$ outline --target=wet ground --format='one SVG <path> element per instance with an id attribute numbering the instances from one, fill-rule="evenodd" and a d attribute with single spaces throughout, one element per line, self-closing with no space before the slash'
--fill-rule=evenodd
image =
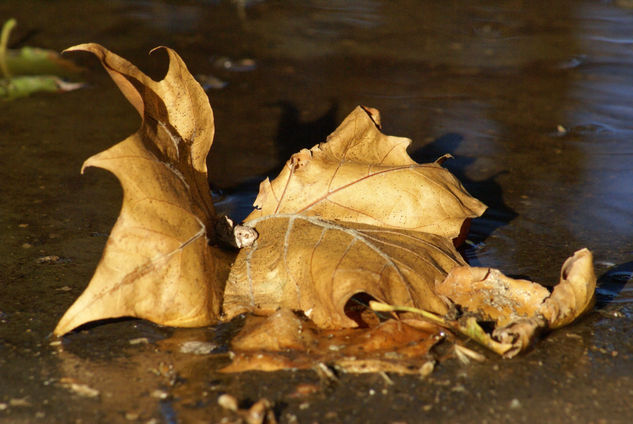
<path id="1" fill-rule="evenodd" d="M 243 215 L 262 176 L 272 173 L 292 152 L 321 141 L 358 103 L 381 109 L 385 133 L 413 138 L 412 153 L 423 162 L 448 152 L 456 157 L 446 165 L 491 209 L 473 225 L 468 260 L 547 283 L 556 283 L 563 259 L 585 245 L 594 252 L 600 287 L 598 308 L 573 325 L 548 335 L 534 350 L 508 361 L 487 353 L 487 362 L 465 365 L 448 358 L 427 378 L 340 375 L 338 382 L 323 381 L 313 372 L 221 374 L 216 370 L 228 360 L 224 342 L 237 325 L 188 330 L 157 327 L 144 321 L 124 320 L 97 325 L 55 341 L 50 335 L 58 319 L 88 283 L 121 203 L 121 191 L 114 177 L 94 168 L 79 176 L 82 161 L 136 131 L 140 120 L 92 56 L 76 54 L 72 58 L 89 68 L 87 89 L 60 95 L 40 95 L 0 105 L 0 229 L 0 423 L 218 422 L 230 414 L 216 405 L 219 394 L 231 393 L 245 406 L 265 396 L 274 403 L 276 415 L 282 423 L 343 422 L 401 423 L 434 422 L 536 422 L 621 423 L 633 421 L 633 165 L 633 1 L 546 1 L 458 2 L 365 0 L 148 2 L 36 2 L 11 0 L 0 3 L 0 20 L 16 16 L 19 26 L 12 38 L 19 45 L 34 45 L 59 50 L 81 42 L 97 41 L 159 78 L 166 67 L 163 54 L 146 55 L 153 46 L 168 45 L 178 50 L 194 74 L 211 75 L 229 84 L 209 92 L 217 123 L 216 139 L 209 158 L 210 182 L 225 195 L 221 207 Z M 220 57 L 254 59 L 255 70 L 217 66 Z M 201 351 L 184 353 L 192 340 Z"/>

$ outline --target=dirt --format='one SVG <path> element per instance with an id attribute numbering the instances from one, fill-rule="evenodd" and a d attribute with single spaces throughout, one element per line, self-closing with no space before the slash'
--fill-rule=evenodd
<path id="1" fill-rule="evenodd" d="M 471 264 L 497 267 L 509 274 L 554 284 L 564 258 L 585 245 L 594 252 L 600 288 L 597 308 L 573 325 L 547 335 L 533 350 L 509 361 L 470 346 L 487 356 L 484 362 L 461 363 L 440 346 L 437 353 L 442 359 L 428 377 L 338 374 L 335 379 L 314 371 L 230 374 L 218 373 L 230 356 L 227 341 L 242 322 L 201 329 L 162 328 L 139 320 L 116 320 L 86 327 L 59 340 L 50 336 L 57 320 L 88 283 L 120 206 L 121 190 L 114 177 L 98 169 L 79 174 L 83 160 L 135 132 L 140 120 L 92 56 L 76 54 L 69 57 L 86 67 L 87 88 L 66 94 L 44 94 L 0 104 L 0 223 L 3 233 L 0 250 L 0 423 L 219 422 L 233 414 L 217 405 L 218 396 L 229 392 L 244 408 L 264 397 L 271 401 L 281 423 L 344 422 L 406 423 L 427 422 L 531 422 L 626 423 L 633 419 L 629 401 L 633 395 L 633 168 L 630 164 L 633 129 L 633 11 L 625 1 L 496 2 L 342 1 L 37 2 L 8 0 L 0 3 L 0 17 L 17 17 L 14 42 L 59 50 L 81 42 L 96 41 L 129 59 L 158 79 L 166 66 L 163 53 L 147 54 L 156 45 L 172 46 L 183 56 L 193 74 L 211 75 L 229 84 L 209 91 L 217 125 L 216 140 L 208 161 L 210 178 L 220 207 L 238 218 L 245 216 L 262 177 L 273 174 L 292 152 L 322 141 L 358 103 L 380 109 L 385 133 L 413 138 L 412 153 L 419 161 L 430 161 L 447 152 L 456 157 L 445 165 L 461 179 L 469 191 L 491 207 L 484 217 L 473 222 L 465 255 Z M 227 69 L 225 57 L 250 65 Z"/>

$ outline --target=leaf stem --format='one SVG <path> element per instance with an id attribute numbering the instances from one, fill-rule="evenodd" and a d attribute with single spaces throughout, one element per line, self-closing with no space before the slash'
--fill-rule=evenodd
<path id="1" fill-rule="evenodd" d="M 5 22 L 2 28 L 0 36 L 0 71 L 3 77 L 7 78 L 11 78 L 10 72 L 6 63 L 6 54 L 9 36 L 11 31 L 16 25 L 16 21 L 13 17 Z"/>
<path id="2" fill-rule="evenodd" d="M 474 317 L 467 318 L 465 325 L 457 321 L 446 320 L 440 316 L 428 311 L 413 307 L 405 306 L 394 306 L 375 301 L 370 301 L 371 310 L 383 312 L 409 312 L 417 314 L 439 325 L 448 329 L 459 333 L 471 339 L 498 354 L 503 355 L 514 347 L 512 344 L 497 342 L 487 333 L 483 330 Z"/>

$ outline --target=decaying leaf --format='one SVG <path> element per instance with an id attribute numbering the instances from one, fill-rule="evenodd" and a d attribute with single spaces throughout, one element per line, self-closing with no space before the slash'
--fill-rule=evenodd
<path id="1" fill-rule="evenodd" d="M 410 139 L 384 135 L 378 130 L 379 114 L 375 109 L 357 107 L 329 137 L 327 142 L 314 146 L 310 150 L 304 149 L 292 156 L 279 175 L 272 182 L 267 179 L 261 183 L 259 193 L 254 205 L 257 209 L 246 218 L 246 222 L 265 216 L 280 214 L 298 214 L 322 217 L 326 219 L 369 224 L 383 227 L 422 231 L 439 235 L 452 239 L 459 236 L 464 220 L 482 215 L 486 207 L 478 200 L 470 196 L 456 178 L 438 163 L 419 164 L 412 160 L 405 150 L 410 143 Z"/>
<path id="2" fill-rule="evenodd" d="M 228 272 L 229 254 L 209 245 L 214 239 L 215 215 L 207 180 L 206 156 L 213 140 L 214 128 L 213 116 L 207 96 L 190 74 L 180 57 L 172 50 L 166 49 L 170 60 L 169 69 L 163 80 L 154 81 L 129 62 L 96 44 L 82 44 L 67 51 L 88 51 L 95 54 L 126 97 L 143 118 L 139 131 L 111 148 L 88 159 L 84 165 L 104 168 L 115 174 L 121 183 L 124 195 L 121 213 L 113 229 L 98 267 L 87 289 L 63 316 L 54 332 L 61 335 L 84 323 L 99 319 L 129 316 L 147 319 L 160 324 L 178 326 L 201 326 L 215 322 L 220 306 L 223 284 Z"/>
<path id="3" fill-rule="evenodd" d="M 493 335 L 495 339 L 512 347 L 502 354 L 507 357 L 512 357 L 529 346 L 539 331 L 561 327 L 570 323 L 588 310 L 593 305 L 596 282 L 592 255 L 588 249 L 580 249 L 562 265 L 560 281 L 551 294 L 544 286 L 528 281 L 509 278 L 496 269 L 462 267 L 453 269 L 445 280 L 436 286 L 436 293 L 447 297 L 467 311 L 476 314 L 482 318 L 497 323 Z"/>
<path id="4" fill-rule="evenodd" d="M 448 239 L 437 235 L 419 232 L 376 227 L 370 225 L 334 222 L 311 216 L 277 214 L 251 220 L 246 224 L 257 229 L 259 237 L 254 244 L 241 250 L 233 266 L 225 289 L 223 309 L 227 319 L 244 312 L 269 314 L 281 307 L 302 311 L 320 328 L 343 328 L 356 326 L 356 322 L 345 315 L 344 308 L 349 299 L 357 293 L 366 293 L 380 301 L 423 308 L 441 314 L 448 313 L 448 304 L 433 292 L 435 283 L 443 280 L 450 269 L 466 264 Z"/>
<path id="5" fill-rule="evenodd" d="M 508 277 L 496 269 L 464 266 L 459 268 L 453 269 L 445 280 L 436 285 L 435 289 L 436 293 L 447 297 L 467 311 L 475 313 L 484 320 L 493 321 L 502 326 L 520 318 L 524 318 L 534 315 L 537 308 L 550 294 L 546 287 L 528 280 L 514 279 Z"/>
<path id="6" fill-rule="evenodd" d="M 400 374 L 420 374 L 432 357 L 428 355 L 429 350 L 445 336 L 441 327 L 418 320 L 389 320 L 370 328 L 356 329 L 323 330 L 316 327 L 313 321 L 302 318 L 287 309 L 281 309 L 268 317 L 249 316 L 243 330 L 232 340 L 232 348 L 235 353 L 232 363 L 221 371 L 226 372 L 240 372 L 252 370 L 273 371 L 284 369 L 311 369 L 320 364 L 336 367 L 340 371 L 352 373 L 383 372 L 392 372 Z"/>

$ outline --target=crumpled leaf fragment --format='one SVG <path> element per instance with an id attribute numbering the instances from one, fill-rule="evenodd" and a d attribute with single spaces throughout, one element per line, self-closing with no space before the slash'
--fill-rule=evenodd
<path id="1" fill-rule="evenodd" d="M 340 328 L 353 327 L 358 325 L 344 313 L 344 307 L 348 300 L 357 293 L 366 293 L 376 299 L 386 303 L 419 307 L 442 315 L 450 311 L 447 303 L 434 293 L 435 282 L 443 280 L 450 269 L 466 264 L 448 239 L 433 234 L 377 227 L 368 225 L 327 221 L 314 216 L 277 214 L 252 220 L 244 224 L 256 228 L 259 237 L 252 246 L 241 249 L 233 266 L 226 285 L 222 310 L 227 320 L 243 312 L 269 315 L 280 307 L 303 311 L 319 328 Z"/>
<path id="2" fill-rule="evenodd" d="M 550 294 L 546 287 L 528 280 L 514 279 L 506 276 L 499 270 L 490 268 L 465 266 L 452 270 L 445 280 L 436 285 L 436 294 L 447 297 L 467 311 L 477 313 L 483 321 L 493 321 L 502 326 L 514 320 L 531 316 L 535 313 L 537 308 Z"/>
<path id="3" fill-rule="evenodd" d="M 458 180 L 438 163 L 419 164 L 411 159 L 406 150 L 411 141 L 406 138 L 387 136 L 379 131 L 379 111 L 369 108 L 357 107 L 329 137 L 326 143 L 316 145 L 309 150 L 304 149 L 292 156 L 278 176 L 272 181 L 264 180 L 254 204 L 256 209 L 246 218 L 246 222 L 265 216 L 279 214 L 296 214 L 319 216 L 325 219 L 369 224 L 383 227 L 422 231 L 439 235 L 452 239 L 458 237 L 465 220 L 481 215 L 486 208 L 484 204 L 469 195 Z"/>
<path id="4" fill-rule="evenodd" d="M 216 219 L 207 181 L 206 156 L 212 143 L 214 132 L 213 115 L 206 94 L 190 74 L 181 58 L 172 50 L 165 48 L 169 58 L 169 70 L 162 81 L 154 81 L 129 62 L 97 44 L 81 44 L 67 51 L 87 51 L 96 55 L 122 92 L 142 117 L 142 125 L 136 133 L 111 148 L 88 159 L 81 170 L 91 166 L 104 168 L 116 175 L 123 188 L 123 203 L 120 215 L 112 231 L 97 269 L 88 287 L 64 315 L 53 333 L 61 335 L 89 321 L 126 316 L 144 318 L 159 324 L 177 326 L 199 326 L 214 323 L 218 315 L 224 281 L 228 272 L 230 255 L 208 244 L 215 241 L 214 231 Z"/>
<path id="5" fill-rule="evenodd" d="M 496 327 L 492 336 L 501 343 L 513 346 L 504 353 L 504 357 L 512 357 L 529 347 L 540 331 L 557 328 L 567 325 L 589 310 L 594 302 L 596 279 L 593 267 L 593 257 L 588 249 L 580 249 L 562 265 L 560 280 L 551 293 L 542 285 L 525 280 L 511 279 L 495 269 L 462 267 L 453 269 L 445 280 L 436 285 L 436 293 L 450 299 L 467 311 L 479 315 L 481 319 L 495 321 Z"/>
<path id="6" fill-rule="evenodd" d="M 317 364 L 326 364 L 348 373 L 391 372 L 402 374 L 420 374 L 423 368 L 432 358 L 428 353 L 433 346 L 445 337 L 443 330 L 436 325 L 417 320 L 387 320 L 372 328 L 327 330 L 317 328 L 312 321 L 298 316 L 288 309 L 281 309 L 268 317 L 248 316 L 244 328 L 232 341 L 231 346 L 233 352 L 232 363 L 221 370 L 222 372 L 265 371 L 274 371 L 284 369 L 312 369 Z"/>

